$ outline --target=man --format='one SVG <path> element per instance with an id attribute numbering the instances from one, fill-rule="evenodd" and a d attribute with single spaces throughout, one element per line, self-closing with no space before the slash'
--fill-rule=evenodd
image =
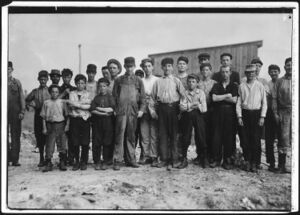
<path id="1" fill-rule="evenodd" d="M 12 77 L 13 65 L 10 60 L 8 63 L 8 91 L 7 118 L 7 150 L 8 162 L 12 162 L 12 166 L 20 166 L 19 159 L 20 146 L 21 126 L 21 121 L 23 120 L 25 111 L 25 100 L 23 91 L 21 83 L 19 80 Z M 9 134 L 10 133 L 11 141 L 9 144 Z"/>
<path id="2" fill-rule="evenodd" d="M 50 75 L 50 80 L 52 81 L 52 85 L 57 85 L 59 84 L 61 75 L 59 70 L 55 69 L 52 69 Z"/>
<path id="3" fill-rule="evenodd" d="M 292 57 L 285 59 L 285 64 L 284 68 L 286 72 L 284 76 L 277 81 L 274 87 L 274 92 L 272 96 L 273 98 L 272 103 L 272 107 L 276 121 L 279 127 L 278 153 L 278 173 L 290 173 L 290 170 L 286 170 L 286 157 L 287 149 L 291 144 L 291 125 L 292 103 Z"/>
<path id="4" fill-rule="evenodd" d="M 112 88 L 113 90 L 114 82 L 118 76 L 122 71 L 122 67 L 120 62 L 118 60 L 114 59 L 110 59 L 109 61 L 108 59 L 107 66 L 108 67 L 111 77 L 110 86 L 111 90 Z"/>
<path id="5" fill-rule="evenodd" d="M 188 66 L 188 62 L 189 62 L 188 58 L 184 56 L 180 56 L 177 61 L 178 74 L 177 77 L 182 83 L 186 90 L 188 86 L 187 85 L 187 79 L 188 73 L 187 75 Z"/>

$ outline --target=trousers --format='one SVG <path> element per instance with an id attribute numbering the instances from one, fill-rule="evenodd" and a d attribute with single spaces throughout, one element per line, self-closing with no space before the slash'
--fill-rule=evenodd
<path id="1" fill-rule="evenodd" d="M 289 109 L 280 109 L 278 110 L 279 118 L 279 131 L 278 148 L 278 152 L 282 154 L 286 154 L 287 152 L 288 147 L 291 145 L 291 116 L 292 110 L 288 108 Z"/>
<path id="2" fill-rule="evenodd" d="M 274 143 L 276 136 L 277 138 L 278 131 L 278 127 L 275 120 L 274 114 L 271 108 L 268 108 L 265 120 L 265 143 L 266 155 L 267 163 L 272 164 L 276 163 L 275 162 L 274 151 Z"/>
<path id="3" fill-rule="evenodd" d="M 8 161 L 12 161 L 14 163 L 18 163 L 19 159 L 20 147 L 21 127 L 21 121 L 19 118 L 19 111 L 15 111 L 11 110 L 8 109 L 8 113 L 7 132 L 7 151 Z M 10 131 L 11 141 L 12 142 L 9 142 L 9 133 Z"/>
<path id="4" fill-rule="evenodd" d="M 149 113 L 145 113 L 141 119 L 141 128 L 140 126 L 141 132 L 141 143 L 142 147 L 141 147 L 144 157 L 150 157 L 155 158 L 158 156 L 157 153 L 158 141 L 157 134 L 158 124 L 157 120 L 152 118 Z"/>

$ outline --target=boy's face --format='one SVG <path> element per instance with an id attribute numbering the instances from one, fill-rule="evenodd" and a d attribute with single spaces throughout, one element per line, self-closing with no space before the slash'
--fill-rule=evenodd
<path id="1" fill-rule="evenodd" d="M 255 79 L 256 75 L 256 71 L 245 71 L 245 76 L 246 74 L 247 81 L 251 81 Z"/>
<path id="2" fill-rule="evenodd" d="M 230 68 L 228 67 L 222 67 L 221 70 L 221 74 L 224 81 L 228 81 L 230 77 L 231 73 Z"/>
<path id="3" fill-rule="evenodd" d="M 153 67 L 152 63 L 148 62 L 144 63 L 143 67 L 144 73 L 145 71 L 146 76 L 150 76 L 151 75 L 153 71 Z"/>
<path id="4" fill-rule="evenodd" d="M 256 69 L 256 75 L 259 76 L 262 66 L 260 63 L 256 63 L 256 67 L 257 71 Z"/>
<path id="5" fill-rule="evenodd" d="M 211 73 L 210 67 L 206 66 L 204 67 L 203 67 L 201 71 L 201 75 L 205 78 L 209 77 Z"/>
<path id="6" fill-rule="evenodd" d="M 107 83 L 100 82 L 98 86 L 99 88 L 99 92 L 102 96 L 103 95 L 107 93 L 107 89 L 108 89 Z"/>
<path id="7" fill-rule="evenodd" d="M 288 61 L 285 65 L 284 67 L 286 72 L 286 74 L 291 75 L 292 73 L 292 61 Z"/>
<path id="8" fill-rule="evenodd" d="M 76 82 L 77 90 L 79 91 L 83 91 L 84 90 L 86 86 L 86 82 L 83 80 L 79 80 Z"/>
<path id="9" fill-rule="evenodd" d="M 90 82 L 94 81 L 96 73 L 92 72 L 88 72 L 87 74 L 88 78 L 89 83 Z"/>
<path id="10" fill-rule="evenodd" d="M 188 67 L 186 62 L 184 61 L 179 61 L 177 65 L 179 73 L 180 72 L 181 73 L 186 72 L 186 71 Z"/>
<path id="11" fill-rule="evenodd" d="M 52 82 L 52 84 L 54 84 L 58 85 L 58 84 L 60 80 L 60 76 L 56 74 L 52 75 L 51 74 L 50 78 Z"/>
<path id="12" fill-rule="evenodd" d="M 11 78 L 12 76 L 13 68 L 12 67 L 8 67 L 8 78 Z"/>
<path id="13" fill-rule="evenodd" d="M 135 67 L 134 65 L 124 65 L 124 67 L 127 73 L 134 73 Z"/>
<path id="14" fill-rule="evenodd" d="M 190 90 L 194 90 L 197 86 L 197 80 L 193 78 L 189 78 L 187 81 L 188 89 Z"/>
<path id="15" fill-rule="evenodd" d="M 270 69 L 272 70 L 268 70 L 270 71 L 268 72 L 272 80 L 277 80 L 279 76 L 280 71 L 276 69 Z"/>
<path id="16" fill-rule="evenodd" d="M 102 72 L 103 77 L 109 80 L 111 79 L 111 77 L 110 73 L 108 69 L 103 69 Z"/>
<path id="17" fill-rule="evenodd" d="M 69 85 L 72 78 L 72 75 L 68 74 L 70 75 L 66 75 L 62 76 L 63 82 L 65 84 Z"/>
<path id="18" fill-rule="evenodd" d="M 41 77 L 38 79 L 41 87 L 46 87 L 48 81 L 48 77 Z"/>
<path id="19" fill-rule="evenodd" d="M 173 65 L 171 64 L 166 64 L 162 66 L 162 70 L 164 71 L 164 75 L 167 75 L 172 74 L 173 70 Z"/>
<path id="20" fill-rule="evenodd" d="M 206 58 L 203 57 L 199 59 L 199 63 L 200 65 L 204 63 L 209 63 L 209 60 L 210 59 Z"/>
<path id="21" fill-rule="evenodd" d="M 59 89 L 56 87 L 55 87 L 51 89 L 51 99 L 55 99 L 54 100 L 58 98 L 59 94 Z"/>
<path id="22" fill-rule="evenodd" d="M 116 77 L 119 73 L 120 71 L 118 65 L 117 65 L 113 63 L 112 62 L 109 66 L 109 71 L 111 75 L 111 77 Z"/>
<path id="23" fill-rule="evenodd" d="M 221 60 L 221 64 L 224 66 L 231 66 L 231 60 L 230 56 L 223 56 Z"/>

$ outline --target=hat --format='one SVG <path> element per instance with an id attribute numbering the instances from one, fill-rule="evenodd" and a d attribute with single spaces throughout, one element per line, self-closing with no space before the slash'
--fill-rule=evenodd
<path id="1" fill-rule="evenodd" d="M 106 83 L 108 87 L 110 85 L 110 81 L 106 78 L 101 78 L 98 80 L 98 84 L 101 83 Z"/>
<path id="2" fill-rule="evenodd" d="M 86 75 L 81 74 L 77 74 L 79 75 L 76 75 L 74 80 L 75 82 L 76 83 L 81 80 L 83 80 L 85 83 L 87 80 L 85 76 Z"/>
<path id="3" fill-rule="evenodd" d="M 60 71 L 56 69 L 52 69 L 50 75 L 51 76 L 56 75 L 61 76 Z"/>
<path id="4" fill-rule="evenodd" d="M 73 72 L 69 69 L 68 68 L 64 68 L 61 73 L 63 77 L 64 76 L 70 75 L 73 76 Z"/>
<path id="5" fill-rule="evenodd" d="M 245 73 L 246 72 L 250 72 L 254 71 L 254 73 L 257 69 L 255 64 L 250 64 L 246 65 Z"/>
<path id="6" fill-rule="evenodd" d="M 269 65 L 268 70 L 268 71 L 272 70 L 276 70 L 280 71 L 280 67 L 278 65 L 273 64 Z"/>
<path id="7" fill-rule="evenodd" d="M 189 61 L 187 57 L 183 56 L 180 56 L 177 61 L 177 63 L 180 61 L 184 61 L 187 65 Z"/>
<path id="8" fill-rule="evenodd" d="M 259 57 L 252 59 L 251 64 L 255 64 L 258 63 L 262 65 L 263 65 L 263 63 L 260 59 Z"/>
<path id="9" fill-rule="evenodd" d="M 167 64 L 172 64 L 172 66 L 174 62 L 172 58 L 168 57 L 163 59 L 162 58 L 161 65 L 164 66 Z"/>
<path id="10" fill-rule="evenodd" d="M 225 56 L 229 56 L 231 60 L 233 58 L 231 54 L 229 53 L 223 53 L 220 55 L 220 59 L 221 59 Z"/>
<path id="11" fill-rule="evenodd" d="M 124 65 L 127 66 L 135 66 L 135 58 L 133 57 L 126 57 L 124 60 Z"/>
<path id="12" fill-rule="evenodd" d="M 142 59 L 140 66 L 141 67 L 143 67 L 145 63 L 150 62 L 153 66 L 154 63 L 152 58 L 146 58 Z"/>
<path id="13" fill-rule="evenodd" d="M 108 69 L 108 67 L 106 66 L 104 66 L 100 69 L 103 70 Z"/>
<path id="14" fill-rule="evenodd" d="M 187 80 L 190 79 L 196 79 L 197 82 L 199 82 L 199 76 L 193 73 L 192 73 L 187 76 Z"/>
<path id="15" fill-rule="evenodd" d="M 110 59 L 109 61 L 108 59 L 107 66 L 108 68 L 111 63 L 112 65 L 112 63 L 117 65 L 119 70 L 119 73 L 121 73 L 122 69 L 121 63 L 117 60 L 115 59 Z"/>
<path id="16" fill-rule="evenodd" d="M 10 61 L 8 61 L 8 67 L 12 67 L 11 68 L 13 67 L 13 63 Z"/>
<path id="17" fill-rule="evenodd" d="M 135 75 L 137 76 L 144 77 L 144 72 L 141 70 L 139 69 L 135 71 Z"/>
<path id="18" fill-rule="evenodd" d="M 49 75 L 47 71 L 45 70 L 41 70 L 38 74 L 38 79 L 42 77 L 47 77 L 48 79 L 48 75 Z"/>
<path id="19" fill-rule="evenodd" d="M 212 67 L 210 63 L 204 63 L 200 65 L 200 70 L 201 72 L 204 67 L 209 67 L 211 71 L 212 69 Z"/>
<path id="20" fill-rule="evenodd" d="M 289 62 L 290 61 L 292 61 L 292 57 L 288 57 L 290 58 L 286 58 L 285 63 L 285 64 Z"/>
<path id="21" fill-rule="evenodd" d="M 86 73 L 97 73 L 97 69 L 96 65 L 92 64 L 88 64 L 87 66 Z"/>
<path id="22" fill-rule="evenodd" d="M 198 55 L 198 60 L 202 59 L 200 58 L 205 58 L 210 59 L 210 55 L 207 53 L 202 53 Z"/>

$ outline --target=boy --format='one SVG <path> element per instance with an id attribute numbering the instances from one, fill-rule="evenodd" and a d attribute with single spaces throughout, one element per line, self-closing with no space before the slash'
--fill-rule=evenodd
<path id="1" fill-rule="evenodd" d="M 280 75 L 280 70 L 279 66 L 271 64 L 268 68 L 268 72 L 272 80 L 268 82 L 268 85 L 269 91 L 267 91 L 267 101 L 268 107 L 265 122 L 265 138 L 266 156 L 267 162 L 269 165 L 268 170 L 272 172 L 276 171 L 275 170 L 275 166 L 274 147 L 274 143 L 276 136 L 277 138 L 278 130 L 276 122 L 272 108 L 272 94 L 274 90 L 274 87 L 278 79 L 279 73 Z"/>
<path id="2" fill-rule="evenodd" d="M 111 89 L 113 89 L 114 83 L 114 82 L 118 76 L 122 71 L 122 67 L 120 62 L 118 60 L 114 59 L 110 59 L 109 61 L 108 59 L 107 66 L 108 68 L 111 76 L 111 80 L 110 83 Z"/>
<path id="3" fill-rule="evenodd" d="M 173 168 L 178 168 L 180 165 L 179 159 L 179 155 L 177 141 L 178 123 L 179 105 L 179 101 L 185 97 L 185 90 L 180 80 L 172 75 L 174 69 L 173 64 L 174 62 L 172 58 L 164 58 L 161 62 L 161 67 L 164 72 L 164 76 L 155 82 L 152 91 L 152 96 L 153 102 L 157 108 L 158 118 L 159 141 L 159 145 L 161 161 L 156 167 L 160 168 L 166 165 L 168 170 L 170 170 L 170 165 L 173 164 Z"/>
<path id="4" fill-rule="evenodd" d="M 59 70 L 55 69 L 52 69 L 50 74 L 50 78 L 52 82 L 52 85 L 58 85 L 60 80 L 61 75 Z"/>
<path id="5" fill-rule="evenodd" d="M 153 60 L 149 58 L 146 58 L 141 61 L 140 67 L 144 70 L 146 76 L 143 80 L 145 90 L 146 100 L 146 109 L 144 114 L 141 120 L 141 128 L 142 146 L 142 150 L 145 157 L 140 163 L 141 164 L 151 163 L 151 167 L 156 167 L 158 163 L 158 155 L 157 151 L 158 143 L 158 133 L 157 129 L 158 127 L 157 120 L 157 116 L 155 112 L 151 107 L 151 95 L 152 89 L 154 84 L 159 78 L 153 75 L 153 71 L 154 69 L 153 64 Z"/>
<path id="6" fill-rule="evenodd" d="M 91 109 L 90 107 L 91 112 L 94 116 L 94 122 L 92 128 L 92 132 L 94 133 L 93 138 L 92 144 L 93 158 L 95 165 L 95 170 L 106 170 L 108 167 L 108 163 L 111 159 L 113 142 L 112 142 L 114 134 L 113 119 L 113 114 L 115 106 L 115 102 L 114 99 L 110 93 L 108 93 L 109 80 L 105 78 L 100 78 L 98 81 L 98 85 L 99 93 L 94 99 L 91 104 Z M 103 163 L 100 162 L 101 154 L 103 158 Z M 102 148 L 102 154 L 101 151 L 101 146 Z"/>
<path id="7" fill-rule="evenodd" d="M 40 86 L 39 87 L 33 90 L 29 94 L 25 99 L 27 108 L 28 110 L 31 103 L 33 100 L 34 102 L 34 107 L 35 111 L 34 120 L 34 131 L 38 148 L 39 148 L 40 158 L 39 162 L 38 167 L 41 167 L 45 165 L 44 158 L 44 149 L 46 141 L 46 137 L 43 133 L 43 119 L 40 115 L 40 114 L 44 101 L 50 99 L 50 96 L 47 85 L 48 79 L 48 72 L 44 70 L 43 70 L 38 73 L 38 80 L 40 84 Z"/>
<path id="8" fill-rule="evenodd" d="M 223 78 L 221 82 L 215 84 L 211 90 L 213 110 L 212 117 L 211 116 L 213 129 L 212 136 L 212 149 L 214 162 L 209 166 L 213 168 L 220 165 L 222 159 L 223 157 L 223 168 L 228 169 L 232 169 L 231 160 L 232 159 L 236 141 L 236 121 L 235 106 L 237 101 L 238 89 L 237 84 L 230 82 L 230 78 L 231 72 L 229 66 L 221 66 L 220 70 Z"/>
<path id="9" fill-rule="evenodd" d="M 115 132 L 116 130 L 115 141 L 116 141 L 115 146 L 113 158 L 114 160 L 114 170 L 120 170 L 120 164 L 123 158 L 124 152 L 124 148 L 123 144 L 125 144 L 126 155 L 126 159 L 127 165 L 135 168 L 139 167 L 136 162 L 135 151 L 135 133 L 136 129 L 137 119 L 138 118 L 142 117 L 145 107 L 145 95 L 144 86 L 142 80 L 138 77 L 134 75 L 135 63 L 135 59 L 132 57 L 126 57 L 124 60 L 124 67 L 126 70 L 125 74 L 117 78 L 115 81 L 113 89 L 113 95 L 116 101 L 116 123 Z M 126 130 L 126 143 L 124 143 L 124 136 Z"/>
<path id="10" fill-rule="evenodd" d="M 64 171 L 67 170 L 66 166 L 67 156 L 66 151 L 67 151 L 65 130 L 66 132 L 69 127 L 69 121 L 70 120 L 66 119 L 68 115 L 68 111 L 65 102 L 61 99 L 59 99 L 59 85 L 51 85 L 49 88 L 49 92 L 52 97 L 44 102 L 40 115 L 43 119 L 43 134 L 47 135 L 46 140 L 46 162 L 44 167 L 43 172 L 52 171 L 52 166 L 51 160 L 53 156 L 56 141 L 57 145 L 57 150 L 59 153 L 60 161 L 59 166 L 60 170 Z"/>
<path id="11" fill-rule="evenodd" d="M 11 161 L 13 166 L 20 166 L 19 159 L 20 147 L 21 125 L 21 121 L 23 120 L 25 111 L 25 101 L 21 83 L 19 80 L 12 77 L 13 65 L 10 60 L 8 63 L 8 93 L 7 97 L 8 101 L 7 108 L 7 150 L 8 162 Z M 11 136 L 11 143 L 9 143 L 9 131 Z"/>
<path id="12" fill-rule="evenodd" d="M 291 143 L 291 125 L 292 103 L 292 57 L 285 59 L 285 64 L 284 68 L 286 72 L 284 76 L 277 81 L 274 87 L 272 105 L 272 109 L 274 113 L 275 119 L 277 123 L 279 131 L 278 150 L 278 166 L 277 173 L 290 173 L 290 170 L 286 170 L 286 157 L 287 149 Z"/>
<path id="13" fill-rule="evenodd" d="M 187 57 L 183 56 L 180 56 L 177 61 L 178 74 L 177 77 L 182 83 L 185 89 L 187 90 L 188 86 L 187 85 L 187 79 L 188 73 L 187 75 L 188 63 L 189 61 Z"/>
<path id="14" fill-rule="evenodd" d="M 105 78 L 109 81 L 111 81 L 111 76 L 109 70 L 107 66 L 103 66 L 101 69 L 102 74 L 103 78 Z"/>
<path id="15" fill-rule="evenodd" d="M 90 96 L 90 100 L 93 100 L 94 98 L 97 94 L 97 81 L 95 81 L 95 76 L 97 72 L 97 68 L 96 65 L 92 64 L 88 64 L 87 67 L 86 71 L 88 78 L 88 80 L 86 84 L 86 90 L 89 92 Z"/>
<path id="16" fill-rule="evenodd" d="M 236 107 L 236 111 L 238 119 L 238 123 L 242 131 L 241 136 L 243 143 L 243 152 L 244 158 L 246 162 L 246 171 L 257 172 L 257 165 L 260 160 L 260 155 L 259 150 L 261 146 L 260 137 L 261 129 L 264 124 L 264 119 L 266 115 L 267 109 L 266 91 L 262 83 L 256 80 L 256 64 L 251 64 L 246 66 L 245 74 L 247 78 L 247 82 L 243 82 L 239 87 L 238 92 L 239 95 Z"/>
<path id="17" fill-rule="evenodd" d="M 206 168 L 205 163 L 206 164 L 204 160 L 207 159 L 206 152 L 205 127 L 203 115 L 207 110 L 206 101 L 205 95 L 203 91 L 197 88 L 197 86 L 199 79 L 196 74 L 189 74 L 187 77 L 187 81 L 188 89 L 186 92 L 186 97 L 180 100 L 180 109 L 182 112 L 181 120 L 182 124 L 182 138 L 183 142 L 182 147 L 182 152 L 183 160 L 181 164 L 178 168 L 181 169 L 186 168 L 188 164 L 187 159 L 187 153 L 191 140 L 193 127 L 195 132 L 195 143 L 198 149 L 197 155 L 203 168 Z"/>
<path id="18" fill-rule="evenodd" d="M 87 168 L 88 157 L 90 138 L 90 121 L 89 119 L 91 115 L 89 111 L 91 101 L 89 92 L 85 89 L 87 80 L 85 76 L 81 74 L 77 74 L 75 78 L 75 82 L 77 89 L 70 92 L 69 97 L 68 103 L 70 108 L 70 127 L 69 129 L 71 137 L 71 143 L 73 143 L 75 162 L 72 169 L 74 171 L 79 170 L 77 169 L 86 170 Z M 80 164 L 79 159 L 80 147 L 81 145 L 81 149 Z"/>

